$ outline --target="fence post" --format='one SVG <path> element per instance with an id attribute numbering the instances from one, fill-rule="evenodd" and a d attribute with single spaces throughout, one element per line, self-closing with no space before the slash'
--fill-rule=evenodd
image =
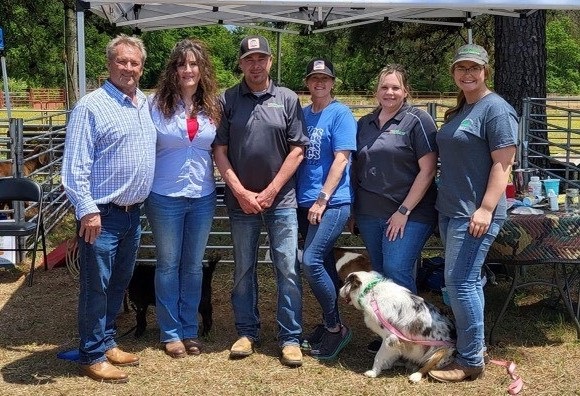
<path id="1" fill-rule="evenodd" d="M 23 139 L 23 118 L 10 118 L 10 125 L 11 153 L 13 161 L 13 176 L 17 178 L 23 177 L 24 161 L 24 152 L 23 148 L 24 144 Z M 23 202 L 17 202 L 13 209 L 15 214 L 13 216 L 15 221 L 25 221 L 25 210 Z M 20 237 L 15 240 L 17 245 L 20 249 L 24 247 L 26 243 L 26 237 Z M 18 251 L 16 257 L 16 262 L 22 262 L 24 255 L 23 251 Z"/>
<path id="2" fill-rule="evenodd" d="M 520 154 L 518 159 L 519 161 L 519 168 L 524 169 L 528 169 L 528 151 L 529 139 L 528 139 L 530 124 L 530 110 L 531 112 L 530 97 L 523 98 L 523 104 L 521 122 L 521 126 L 518 132 L 519 136 L 518 135 Z"/>

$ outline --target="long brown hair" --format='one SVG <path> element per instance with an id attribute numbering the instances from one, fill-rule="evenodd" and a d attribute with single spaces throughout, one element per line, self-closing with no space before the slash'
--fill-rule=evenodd
<path id="1" fill-rule="evenodd" d="M 194 105 L 192 115 L 197 114 L 201 110 L 205 111 L 209 118 L 213 121 L 215 125 L 219 124 L 221 116 L 221 109 L 218 98 L 218 87 L 214 69 L 209 57 L 209 53 L 205 45 L 202 41 L 195 39 L 184 39 L 177 43 L 174 47 L 161 74 L 157 85 L 157 89 L 154 99 L 154 103 L 165 117 L 169 118 L 175 113 L 179 99 L 179 79 L 177 71 L 178 66 L 186 62 L 188 52 L 193 53 L 201 74 L 198 88 L 192 98 Z"/>

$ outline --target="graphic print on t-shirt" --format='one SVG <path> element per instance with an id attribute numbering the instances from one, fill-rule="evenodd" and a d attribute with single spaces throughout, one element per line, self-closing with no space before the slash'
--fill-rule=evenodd
<path id="1" fill-rule="evenodd" d="M 306 151 L 306 158 L 307 164 L 312 165 L 316 165 L 319 163 L 321 151 L 321 139 L 324 133 L 324 129 L 311 126 L 308 126 L 308 135 L 310 142 Z"/>

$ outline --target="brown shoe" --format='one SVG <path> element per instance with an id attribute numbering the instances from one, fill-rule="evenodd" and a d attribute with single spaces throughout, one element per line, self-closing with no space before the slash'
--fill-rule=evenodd
<path id="1" fill-rule="evenodd" d="M 302 353 L 298 345 L 288 345 L 283 347 L 282 352 L 281 359 L 281 363 L 287 366 L 293 367 L 297 367 L 301 366 L 303 362 L 303 358 Z"/>
<path id="2" fill-rule="evenodd" d="M 199 340 L 191 338 L 189 339 L 184 339 L 183 342 L 185 348 L 188 355 L 200 355 L 202 350 L 202 344 Z"/>
<path id="3" fill-rule="evenodd" d="M 238 339 L 232 346 L 230 350 L 230 359 L 236 359 L 245 357 L 251 355 L 254 351 L 254 342 L 247 337 L 243 336 Z"/>
<path id="4" fill-rule="evenodd" d="M 455 362 L 453 362 L 438 370 L 433 370 L 428 373 L 430 377 L 438 381 L 443 382 L 458 382 L 466 380 L 473 380 L 484 377 L 485 366 L 479 367 L 465 367 L 460 365 Z"/>
<path id="5" fill-rule="evenodd" d="M 117 366 L 138 366 L 140 358 L 137 355 L 130 353 L 125 352 L 118 348 L 117 346 L 106 351 L 105 355 L 110 363 Z"/>
<path id="6" fill-rule="evenodd" d="M 179 341 L 174 341 L 165 343 L 165 353 L 173 358 L 183 358 L 187 356 L 187 353 L 184 345 L 182 341 L 178 340 Z"/>
<path id="7" fill-rule="evenodd" d="M 128 382 L 128 375 L 116 367 L 111 364 L 107 361 L 97 363 L 90 365 L 80 365 L 79 370 L 81 375 L 86 376 L 94 380 L 109 383 L 124 383 Z"/>

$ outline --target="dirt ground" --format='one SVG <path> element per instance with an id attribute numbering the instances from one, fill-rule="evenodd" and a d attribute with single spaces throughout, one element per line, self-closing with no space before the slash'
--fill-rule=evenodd
<path id="1" fill-rule="evenodd" d="M 270 266 L 262 265 L 259 270 L 263 344 L 254 355 L 240 361 L 228 360 L 228 349 L 236 337 L 229 299 L 232 273 L 231 264 L 218 265 L 214 281 L 214 330 L 204 341 L 205 349 L 201 356 L 174 360 L 164 354 L 158 342 L 159 333 L 152 307 L 149 311 L 149 325 L 144 336 L 136 340 L 132 333 L 119 339 L 122 347 L 141 356 L 141 366 L 126 368 L 130 378 L 129 383 L 121 385 L 102 384 L 79 376 L 76 363 L 56 358 L 58 352 L 76 348 L 78 341 L 76 326 L 77 281 L 64 267 L 48 271 L 38 270 L 32 287 L 27 287 L 22 272 L 0 270 L 0 395 L 229 395 L 434 395 L 504 395 L 510 381 L 504 368 L 488 364 L 485 379 L 455 384 L 441 384 L 426 380 L 411 386 L 404 368 L 396 368 L 375 379 L 366 378 L 363 374 L 372 364 L 373 357 L 366 350 L 366 345 L 374 337 L 363 323 L 361 313 L 341 302 L 343 321 L 353 329 L 353 339 L 335 362 L 322 363 L 306 355 L 302 368 L 291 369 L 281 365 L 275 335 L 274 311 L 275 292 Z M 489 348 L 492 358 L 513 360 L 525 384 L 523 395 L 579 395 L 578 379 L 580 372 L 580 346 L 573 327 L 559 304 L 548 299 L 550 292 L 535 290 L 518 296 L 519 308 L 511 307 L 498 334 L 499 345 Z M 507 291 L 507 283 L 501 279 L 500 285 L 486 287 L 487 303 L 486 323 L 489 328 Z M 320 317 L 318 306 L 305 284 L 304 326 L 307 331 L 316 324 Z M 118 319 L 119 333 L 124 333 L 134 325 L 134 312 L 121 312 Z M 437 304 L 441 304 L 440 296 L 428 293 L 425 297 Z"/>

